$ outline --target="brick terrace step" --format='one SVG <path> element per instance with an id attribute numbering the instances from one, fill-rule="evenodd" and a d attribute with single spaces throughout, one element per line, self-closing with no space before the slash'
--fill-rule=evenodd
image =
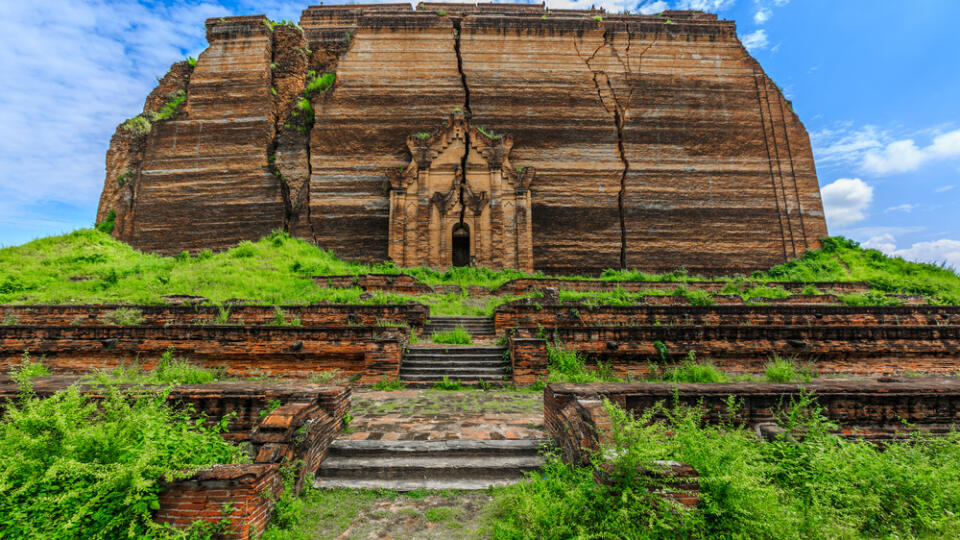
<path id="1" fill-rule="evenodd" d="M 430 317 L 430 323 L 425 326 L 425 334 L 430 335 L 440 332 L 450 331 L 455 329 L 461 327 L 473 336 L 486 336 L 495 334 L 495 329 L 492 317 Z"/>

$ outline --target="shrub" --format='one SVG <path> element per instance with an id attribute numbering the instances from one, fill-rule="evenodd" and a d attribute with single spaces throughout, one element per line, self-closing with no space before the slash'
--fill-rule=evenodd
<path id="1" fill-rule="evenodd" d="M 142 311 L 135 308 L 122 307 L 108 311 L 103 314 L 103 318 L 108 322 L 118 325 L 138 325 L 143 323 L 145 319 L 142 315 Z"/>
<path id="2" fill-rule="evenodd" d="M 90 401 L 74 386 L 47 399 L 40 399 L 28 393 L 8 406 L 0 427 L 0 470 L 4 473 L 0 486 L 0 537 L 9 538 L 105 538 L 162 536 L 169 530 L 152 521 L 151 515 L 157 508 L 163 480 L 187 477 L 191 470 L 219 463 L 241 463 L 249 460 L 241 449 L 220 437 L 229 418 L 209 428 L 190 417 L 188 411 L 175 411 L 166 406 L 166 394 L 135 396 L 112 387 L 99 402 Z"/>
<path id="3" fill-rule="evenodd" d="M 591 18 L 596 22 L 602 22 L 602 16 L 598 15 L 596 15 Z"/>
<path id="4" fill-rule="evenodd" d="M 664 379 L 672 382 L 683 383 L 718 383 L 729 382 L 730 378 L 724 372 L 720 370 L 710 361 L 702 362 L 697 362 L 693 351 L 690 351 L 687 358 L 679 365 L 665 372 Z"/>
<path id="5" fill-rule="evenodd" d="M 436 13 L 437 15 L 442 17 L 447 15 L 447 14 L 446 10 L 442 9 L 440 9 L 436 11 Z"/>
<path id="6" fill-rule="evenodd" d="M 116 214 L 115 210 L 111 209 L 108 213 L 106 218 L 95 226 L 96 229 L 106 234 L 111 234 L 115 226 Z"/>
<path id="7" fill-rule="evenodd" d="M 525 482 L 497 491 L 489 525 L 493 538 L 954 538 L 960 531 L 960 436 L 956 431 L 940 438 L 922 435 L 881 448 L 870 443 L 843 439 L 829 431 L 829 426 L 809 396 L 789 405 L 783 417 L 795 422 L 781 425 L 804 432 L 802 440 L 758 441 L 752 432 L 733 423 L 705 424 L 701 409 L 654 407 L 635 418 L 606 402 L 604 406 L 611 418 L 613 442 L 602 450 L 614 462 L 613 485 L 597 485 L 591 467 L 573 467 L 552 456 L 540 472 L 529 473 Z M 671 504 L 652 494 L 664 486 L 653 479 L 636 477 L 636 468 L 655 469 L 654 460 L 671 460 L 689 464 L 699 473 L 700 504 L 695 510 Z"/>
<path id="8" fill-rule="evenodd" d="M 448 391 L 457 391 L 462 390 L 462 383 L 458 380 L 451 380 L 445 375 L 442 380 L 434 383 L 433 386 L 434 389 Z"/>
<path id="9" fill-rule="evenodd" d="M 442 344 L 465 345 L 469 345 L 473 343 L 470 334 L 462 327 L 457 327 L 452 330 L 443 332 L 435 333 L 431 336 L 432 343 Z"/>
<path id="10" fill-rule="evenodd" d="M 795 360 L 791 359 L 785 359 L 775 354 L 772 359 L 765 366 L 765 376 L 768 382 L 783 383 L 798 381 L 809 382 L 812 378 L 812 374 L 798 369 Z"/>
<path id="11" fill-rule="evenodd" d="M 197 64 L 197 60 L 195 57 L 189 56 L 188 56 L 186 60 L 187 63 L 190 68 L 195 68 Z"/>
<path id="12" fill-rule="evenodd" d="M 336 73 L 334 72 L 319 74 L 312 70 L 308 72 L 304 95 L 308 100 L 328 90 L 334 83 L 336 79 Z"/>
<path id="13" fill-rule="evenodd" d="M 373 385 L 373 389 L 380 391 L 390 391 L 401 390 L 405 389 L 406 385 L 403 381 L 396 379 L 383 378 L 380 381 Z"/>
<path id="14" fill-rule="evenodd" d="M 49 369 L 43 365 L 42 359 L 37 361 L 32 361 L 28 351 L 24 351 L 21 357 L 21 363 L 11 373 L 11 378 L 21 384 L 31 378 L 47 376 L 51 374 Z"/>

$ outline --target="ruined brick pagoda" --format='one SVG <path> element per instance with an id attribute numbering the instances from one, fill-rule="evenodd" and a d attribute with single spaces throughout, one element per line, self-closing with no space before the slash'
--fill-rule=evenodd
<path id="1" fill-rule="evenodd" d="M 138 248 L 162 253 L 222 249 L 280 228 L 353 260 L 392 260 L 404 266 L 476 265 L 560 273 L 596 273 L 607 267 L 661 271 L 681 267 L 708 274 L 746 272 L 781 263 L 817 246 L 827 232 L 808 134 L 787 100 L 739 42 L 734 22 L 696 11 L 670 11 L 655 15 L 610 15 L 601 11 L 547 10 L 541 5 L 425 4 L 312 6 L 304 10 L 298 26 L 269 24 L 263 16 L 217 18 L 206 21 L 208 45 L 193 68 L 186 62 L 175 64 L 144 104 L 148 119 L 181 90 L 187 98 L 171 118 L 153 122 L 145 134 L 119 126 L 107 155 L 107 174 L 97 220 L 115 216 L 114 235 Z M 305 93 L 308 82 L 335 71 L 335 83 L 321 92 Z"/>

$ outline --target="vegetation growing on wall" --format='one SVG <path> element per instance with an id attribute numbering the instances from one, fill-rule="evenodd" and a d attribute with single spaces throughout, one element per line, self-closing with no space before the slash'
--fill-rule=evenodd
<path id="1" fill-rule="evenodd" d="M 527 482 L 496 491 L 495 509 L 487 525 L 494 538 L 930 538 L 956 537 L 960 532 L 960 432 L 939 438 L 920 435 L 881 449 L 870 443 L 845 440 L 829 432 L 830 426 L 808 396 L 788 409 L 780 422 L 788 432 L 798 429 L 804 432 L 802 440 L 759 442 L 753 432 L 732 424 L 710 425 L 703 422 L 701 410 L 685 408 L 649 409 L 636 420 L 607 402 L 605 406 L 613 420 L 614 442 L 605 454 L 616 458 L 612 485 L 598 485 L 594 480 L 592 467 L 574 467 L 552 457 L 541 471 L 529 475 Z M 637 477 L 637 468 L 653 469 L 655 460 L 671 460 L 689 464 L 700 473 L 700 506 L 696 509 L 682 508 L 653 494 L 664 486 L 651 479 Z"/>

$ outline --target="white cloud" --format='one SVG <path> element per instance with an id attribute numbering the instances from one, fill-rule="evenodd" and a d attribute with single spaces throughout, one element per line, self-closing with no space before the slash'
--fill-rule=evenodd
<path id="1" fill-rule="evenodd" d="M 934 192 L 939 193 L 945 192 L 955 188 L 957 186 L 953 185 L 946 185 L 935 189 Z"/>
<path id="2" fill-rule="evenodd" d="M 754 14 L 754 23 L 758 25 L 762 25 L 772 17 L 772 11 L 768 8 L 764 7 L 760 7 Z"/>
<path id="3" fill-rule="evenodd" d="M 939 239 L 939 240 L 915 243 L 909 248 L 895 250 L 893 254 L 908 260 L 938 264 L 945 263 L 954 269 L 960 269 L 960 241 L 948 239 Z"/>
<path id="4" fill-rule="evenodd" d="M 917 146 L 913 139 L 898 140 L 888 144 L 883 148 L 874 148 L 867 151 L 863 156 L 862 169 L 867 172 L 880 175 L 910 172 L 918 169 L 927 162 L 938 159 L 946 159 L 960 157 L 960 129 L 935 136 L 931 145 L 922 148 Z"/>
<path id="5" fill-rule="evenodd" d="M 884 213 L 887 213 L 897 211 L 902 211 L 908 213 L 914 209 L 919 205 L 905 203 L 897 206 L 889 207 L 884 210 Z"/>
<path id="6" fill-rule="evenodd" d="M 894 237 L 890 234 L 881 234 L 883 235 L 874 236 L 865 242 L 861 242 L 861 247 L 869 249 L 875 249 L 892 256 L 896 249 L 896 242 Z"/>
<path id="7" fill-rule="evenodd" d="M 665 10 L 669 9 L 669 5 L 664 0 L 657 0 L 659 1 L 650 2 L 639 7 L 637 10 L 640 14 L 644 14 L 646 15 L 659 13 Z"/>
<path id="8" fill-rule="evenodd" d="M 863 248 L 876 249 L 890 256 L 900 257 L 906 260 L 936 264 L 945 263 L 954 269 L 960 269 L 960 241 L 949 239 L 942 239 L 915 243 L 908 248 L 897 249 L 895 237 L 889 233 L 883 233 L 872 237 L 868 240 L 860 244 Z"/>
<path id="9" fill-rule="evenodd" d="M 825 215 L 832 226 L 844 226 L 866 219 L 865 211 L 872 201 L 873 195 L 873 188 L 858 178 L 841 178 L 821 188 L 821 194 Z"/>
<path id="10" fill-rule="evenodd" d="M 761 50 L 765 48 L 769 45 L 769 41 L 765 29 L 760 29 L 742 36 L 741 39 L 743 45 L 750 51 Z"/>

